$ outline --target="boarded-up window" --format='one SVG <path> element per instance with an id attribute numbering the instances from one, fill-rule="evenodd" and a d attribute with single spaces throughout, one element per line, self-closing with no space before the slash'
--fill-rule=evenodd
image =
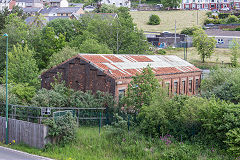
<path id="1" fill-rule="evenodd" d="M 189 80 L 189 85 L 188 86 L 189 92 L 192 92 L 192 80 Z"/>

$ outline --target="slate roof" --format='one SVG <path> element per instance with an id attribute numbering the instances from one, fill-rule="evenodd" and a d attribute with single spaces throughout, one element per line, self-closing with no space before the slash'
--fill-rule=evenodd
<path id="1" fill-rule="evenodd" d="M 161 75 L 172 74 L 192 72 L 201 72 L 201 70 L 184 60 L 176 56 L 172 55 L 166 55 L 168 56 L 162 55 L 129 55 L 103 54 L 78 54 L 78 55 L 71 58 L 67 60 L 61 64 L 50 69 L 47 72 L 61 65 L 66 63 L 71 60 L 78 57 L 79 58 L 91 64 L 111 77 L 115 78 L 113 79 L 130 78 L 138 73 L 140 73 L 144 70 L 142 69 L 148 66 L 149 64 L 156 76 L 157 75 Z"/>
<path id="2" fill-rule="evenodd" d="M 58 13 L 56 14 L 67 13 L 74 13 L 78 11 L 78 10 L 82 8 L 80 7 L 58 7 L 60 8 L 56 7 L 51 7 L 49 8 L 45 8 L 40 11 L 41 14 Z"/>
<path id="3" fill-rule="evenodd" d="M 208 29 L 206 30 L 205 31 L 205 32 L 208 36 L 213 37 L 224 37 L 235 38 L 240 37 L 240 31 L 226 31 L 219 29 Z"/>
<path id="4" fill-rule="evenodd" d="M 51 21 L 55 19 L 60 19 L 58 18 L 63 19 L 70 18 L 67 16 L 45 16 L 44 18 L 46 19 L 43 21 L 43 25 L 45 25 L 50 21 Z M 33 23 L 35 17 L 27 17 L 25 20 L 26 24 L 31 25 L 29 24 Z"/>
<path id="5" fill-rule="evenodd" d="M 0 3 L 6 3 L 6 0 L 0 0 Z M 7 0 L 7 4 L 8 3 L 12 0 Z"/>
<path id="6" fill-rule="evenodd" d="M 22 8 L 23 12 L 28 13 L 40 12 L 39 11 L 43 8 L 38 8 L 31 7 L 27 8 Z"/>
<path id="7" fill-rule="evenodd" d="M 34 0 L 18 0 L 15 2 L 21 2 L 30 3 L 34 3 Z"/>
<path id="8" fill-rule="evenodd" d="M 70 6 L 80 7 L 83 8 L 84 4 L 82 3 L 69 3 L 69 7 Z"/>

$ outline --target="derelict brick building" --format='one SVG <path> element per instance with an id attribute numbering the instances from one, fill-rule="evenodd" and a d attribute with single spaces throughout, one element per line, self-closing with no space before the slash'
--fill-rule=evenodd
<path id="1" fill-rule="evenodd" d="M 42 80 L 40 85 L 44 88 L 51 89 L 51 84 L 54 80 L 54 76 L 56 76 L 58 72 L 62 74 L 62 78 L 67 83 L 65 84 L 76 90 L 80 90 L 85 91 L 90 90 L 94 93 L 98 90 L 104 92 L 108 92 L 115 96 L 116 98 L 125 93 L 126 90 L 133 76 L 137 73 L 141 73 L 143 69 L 149 65 L 153 68 L 153 71 L 158 79 L 162 79 L 162 85 L 168 87 L 169 91 L 174 94 L 181 94 L 192 95 L 198 93 L 198 89 L 201 79 L 201 75 L 202 71 L 191 64 L 187 62 L 176 56 L 171 55 L 167 56 L 161 55 L 124 55 L 102 54 L 79 54 L 56 66 L 43 73 L 41 76 Z"/>

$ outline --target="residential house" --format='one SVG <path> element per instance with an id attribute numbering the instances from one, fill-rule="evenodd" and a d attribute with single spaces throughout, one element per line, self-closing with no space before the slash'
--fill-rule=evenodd
<path id="1" fill-rule="evenodd" d="M 215 38 L 217 42 L 216 47 L 219 48 L 227 48 L 231 47 L 232 43 L 233 40 L 237 40 L 240 44 L 240 31 L 226 31 L 218 29 L 209 29 L 205 30 L 206 34 L 210 37 L 214 37 Z"/>
<path id="2" fill-rule="evenodd" d="M 32 15 L 37 15 L 35 14 L 40 12 L 42 8 L 39 8 L 31 7 L 29 8 L 22 8 L 22 9 L 25 14 Z"/>
<path id="3" fill-rule="evenodd" d="M 111 5 L 115 5 L 117 7 L 126 7 L 130 8 L 131 6 L 131 1 L 129 0 L 101 0 L 100 4 L 101 3 L 102 4 Z"/>
<path id="4" fill-rule="evenodd" d="M 95 10 L 96 8 L 96 7 L 89 5 L 84 7 L 84 11 L 89 12 L 91 12 Z"/>
<path id="5" fill-rule="evenodd" d="M 41 20 L 40 24 L 37 25 L 45 26 L 48 22 L 49 22 L 55 19 L 69 19 L 69 16 L 46 16 Z M 27 17 L 25 20 L 26 24 L 31 25 L 29 26 L 34 25 L 36 26 L 37 24 L 36 23 L 38 22 L 35 22 L 36 17 L 32 16 L 31 17 Z"/>
<path id="6" fill-rule="evenodd" d="M 42 8 L 43 6 L 43 0 L 16 0 L 16 6 L 18 6 L 22 8 L 31 8 L 29 7 L 38 8 Z"/>
<path id="7" fill-rule="evenodd" d="M 10 9 L 12 9 L 16 2 L 15 0 L 0 0 L 0 11 L 4 10 L 5 8 Z"/>
<path id="8" fill-rule="evenodd" d="M 99 91 L 111 93 L 117 100 L 119 96 L 124 94 L 127 89 L 128 85 L 131 81 L 133 76 L 142 72 L 144 68 L 148 66 L 152 67 L 156 77 L 162 85 L 168 88 L 169 93 L 176 94 L 182 94 L 191 95 L 198 94 L 199 85 L 201 81 L 201 77 L 202 71 L 191 64 L 174 55 L 162 56 L 164 55 L 130 55 L 98 54 L 79 54 L 52 68 L 41 74 L 41 87 L 49 89 L 51 88 L 51 84 L 59 73 L 61 74 L 61 78 L 65 81 L 66 85 L 76 90 L 86 91 L 90 90 L 94 93 L 99 90 Z"/>
<path id="9" fill-rule="evenodd" d="M 197 10 L 203 10 L 201 9 L 210 10 L 220 10 L 226 8 L 230 8 L 232 9 L 234 5 L 238 6 L 239 8 L 240 2 L 239 0 L 235 1 L 237 0 L 183 0 L 181 5 L 182 7 L 182 9 Z"/>
<path id="10" fill-rule="evenodd" d="M 69 7 L 69 4 L 67 0 L 48 0 L 47 2 L 50 6 L 51 7 Z"/>
<path id="11" fill-rule="evenodd" d="M 66 16 L 70 17 L 73 14 L 77 15 L 82 14 L 84 14 L 84 12 L 82 8 L 80 7 L 52 7 L 48 8 L 45 8 L 40 11 L 40 13 L 44 16 Z"/>

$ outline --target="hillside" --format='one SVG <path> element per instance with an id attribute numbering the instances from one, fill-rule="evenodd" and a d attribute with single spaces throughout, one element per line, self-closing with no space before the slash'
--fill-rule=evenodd
<path id="1" fill-rule="evenodd" d="M 201 25 L 202 25 L 204 20 L 206 17 L 206 11 L 132 11 L 130 13 L 134 20 L 134 24 L 135 22 L 140 30 L 141 29 L 144 31 L 150 31 L 154 32 L 159 31 L 159 32 L 166 31 L 174 32 L 175 28 L 175 18 L 177 22 L 177 32 L 180 33 L 183 28 L 190 27 L 197 25 L 197 12 L 198 12 L 198 24 Z M 149 21 L 149 16 L 153 14 L 155 14 L 159 16 L 161 20 L 161 21 L 160 25 L 147 25 L 148 19 Z"/>

